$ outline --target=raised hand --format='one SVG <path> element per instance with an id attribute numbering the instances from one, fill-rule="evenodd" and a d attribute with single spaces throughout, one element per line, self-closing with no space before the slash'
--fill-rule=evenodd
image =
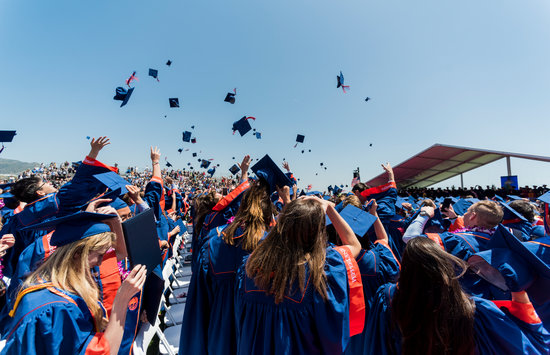
<path id="1" fill-rule="evenodd" d="M 152 162 L 154 163 L 158 163 L 160 161 L 160 157 L 161 155 L 160 151 L 158 147 L 151 147 L 150 157 Z"/>
<path id="2" fill-rule="evenodd" d="M 96 159 L 98 154 L 105 146 L 110 144 L 110 139 L 106 136 L 102 136 L 97 139 L 93 138 L 92 139 L 90 143 L 91 148 L 90 152 L 88 156 L 93 159 Z"/>

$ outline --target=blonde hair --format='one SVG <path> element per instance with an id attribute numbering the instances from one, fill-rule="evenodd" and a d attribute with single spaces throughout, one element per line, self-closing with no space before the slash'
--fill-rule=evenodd
<path id="1" fill-rule="evenodd" d="M 98 302 L 99 298 L 99 291 L 96 283 L 92 277 L 88 260 L 89 253 L 108 249 L 115 243 L 116 235 L 111 232 L 103 232 L 69 244 L 58 247 L 52 255 L 48 257 L 40 267 L 30 275 L 22 285 L 22 289 L 24 289 L 44 281 L 50 281 L 54 287 L 64 290 L 77 295 L 84 300 L 94 319 L 96 331 L 100 332 L 104 330 L 106 323 L 102 309 Z"/>
<path id="2" fill-rule="evenodd" d="M 345 207 L 349 204 L 356 207 L 361 208 L 362 206 L 360 199 L 355 195 L 350 195 L 346 197 L 343 202 L 343 207 Z"/>
<path id="3" fill-rule="evenodd" d="M 472 205 L 472 211 L 476 213 L 479 217 L 480 227 L 489 228 L 493 228 L 497 226 L 502 220 L 503 216 L 503 210 L 499 204 L 493 201 L 483 200 L 476 203 Z"/>

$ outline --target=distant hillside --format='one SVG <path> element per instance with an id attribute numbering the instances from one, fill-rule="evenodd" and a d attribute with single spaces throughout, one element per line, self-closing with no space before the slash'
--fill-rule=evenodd
<path id="1" fill-rule="evenodd" d="M 41 164 L 33 162 L 31 163 L 18 161 L 19 160 L 4 159 L 0 158 L 0 174 L 17 174 L 27 169 L 31 169 L 35 167 Z"/>

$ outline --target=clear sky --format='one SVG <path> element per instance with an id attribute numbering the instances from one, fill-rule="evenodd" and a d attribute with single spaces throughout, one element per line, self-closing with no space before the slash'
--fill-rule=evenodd
<path id="1" fill-rule="evenodd" d="M 350 184 L 353 168 L 360 167 L 363 181 L 381 173 L 380 163 L 388 161 L 394 166 L 435 143 L 549 156 L 547 133 L 550 129 L 550 4 L 547 0 L 383 1 L 346 0 L 340 1 L 241 0 L 227 1 L 148 1 L 0 0 L 0 129 L 17 129 L 16 141 L 8 144 L 0 157 L 25 161 L 77 161 L 89 150 L 86 136 L 108 135 L 113 143 L 101 153 L 101 160 L 110 164 L 148 166 L 148 147 L 155 144 L 175 167 L 186 167 L 189 160 L 198 169 L 198 162 L 190 156 L 194 151 L 204 158 L 213 158 L 225 175 L 232 162 L 247 153 L 258 159 L 268 152 L 277 163 L 286 158 L 301 181 L 321 190 L 334 183 Z M 520 185 L 550 183 L 550 165 L 512 159 L 512 173 L 519 175 Z M 501 161 L 464 175 L 464 184 L 500 184 L 499 176 L 506 174 L 506 163 Z M 135 69 L 139 79 L 128 105 L 122 108 L 113 99 L 115 91 Z M 257 117 L 253 125 L 263 137 L 232 135 L 232 123 L 244 115 Z M 197 144 L 182 143 L 180 133 L 194 125 Z M 336 87 L 336 77 L 341 69 L 351 90 L 345 94 Z M 235 106 L 222 101 L 226 93 L 236 87 L 238 95 Z M 305 143 L 293 149 L 296 133 L 305 134 Z M 181 108 L 168 108 L 169 97 L 179 97 Z M 147 75 L 149 68 L 158 69 L 160 83 Z M 460 185 L 457 177 L 439 185 Z M 180 155 L 177 148 L 191 148 Z M 164 64 L 169 58 L 173 63 L 170 68 Z M 322 161 L 328 170 L 319 168 Z"/>

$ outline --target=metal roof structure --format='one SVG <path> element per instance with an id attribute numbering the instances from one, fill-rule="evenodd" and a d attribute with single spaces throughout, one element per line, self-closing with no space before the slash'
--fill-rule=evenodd
<path id="1" fill-rule="evenodd" d="M 399 188 L 418 187 L 427 187 L 503 158 L 507 158 L 508 168 L 508 175 L 511 175 L 510 162 L 510 157 L 541 161 L 550 163 L 550 157 L 496 151 L 438 144 L 434 145 L 410 158 L 393 168 L 396 182 Z M 387 182 L 387 175 L 383 173 L 366 182 L 369 186 L 376 186 L 381 185 Z"/>

